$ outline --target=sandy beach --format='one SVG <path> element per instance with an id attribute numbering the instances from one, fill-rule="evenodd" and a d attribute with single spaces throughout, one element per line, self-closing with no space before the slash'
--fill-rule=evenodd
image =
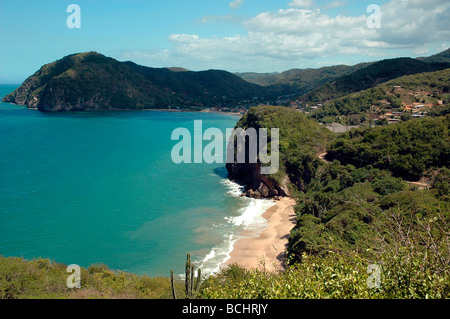
<path id="1" fill-rule="evenodd" d="M 284 269 L 285 253 L 290 232 L 296 223 L 296 218 L 294 210 L 295 200 L 291 198 L 283 198 L 277 201 L 275 205 L 266 211 L 263 216 L 268 222 L 269 226 L 261 233 L 259 237 L 247 237 L 249 234 L 243 234 L 244 237 L 236 242 L 228 260 L 222 265 L 222 269 L 225 265 L 238 264 L 248 269 L 257 268 L 262 269 L 261 259 L 262 261 L 264 258 L 266 270 L 273 271 Z"/>

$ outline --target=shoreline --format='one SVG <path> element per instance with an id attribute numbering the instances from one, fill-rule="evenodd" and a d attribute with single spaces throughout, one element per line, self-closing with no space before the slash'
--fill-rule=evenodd
<path id="1" fill-rule="evenodd" d="M 158 108 L 152 109 L 151 108 L 145 109 L 131 109 L 123 108 L 125 109 L 119 108 L 112 108 L 108 109 L 102 109 L 94 110 L 90 109 L 78 111 L 62 111 L 64 112 L 57 111 L 53 113 L 68 113 L 89 112 L 115 111 L 147 111 L 162 112 L 185 113 L 213 113 L 232 116 L 235 117 L 242 118 L 243 114 L 238 113 L 234 112 L 219 111 L 201 110 L 196 110 L 174 109 L 156 109 Z M 22 106 L 28 108 L 26 109 L 32 110 L 39 111 L 38 108 L 28 106 L 11 102 L 3 102 L 1 98 L 0 101 L 2 103 L 6 103 L 18 106 Z M 48 111 L 42 111 L 40 112 L 52 113 Z"/>
<path id="2" fill-rule="evenodd" d="M 145 111 L 167 112 L 184 113 L 214 113 L 219 114 L 228 115 L 241 118 L 243 115 L 239 113 L 233 112 L 220 111 L 200 110 L 194 110 L 174 109 L 137 109 L 135 110 Z M 135 109 L 125 109 L 128 110 L 133 110 Z"/>
<path id="3" fill-rule="evenodd" d="M 230 258 L 218 266 L 222 269 L 232 264 L 238 264 L 247 269 L 255 269 L 253 268 L 263 269 L 264 264 L 267 271 L 275 271 L 284 269 L 288 240 L 291 230 L 296 226 L 296 217 L 294 207 L 296 203 L 294 199 L 286 197 L 278 201 L 262 215 L 268 222 L 268 227 L 262 231 L 257 238 L 244 231 L 241 238 L 236 241 L 230 254 Z"/>

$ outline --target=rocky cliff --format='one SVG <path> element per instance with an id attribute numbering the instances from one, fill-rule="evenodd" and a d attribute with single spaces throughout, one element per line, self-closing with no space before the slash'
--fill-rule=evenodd
<path id="1" fill-rule="evenodd" d="M 240 184 L 245 187 L 245 195 L 254 198 L 270 198 L 291 196 L 292 191 L 303 190 L 305 186 L 310 180 L 314 170 L 322 164 L 316 155 L 325 148 L 328 139 L 332 133 L 325 128 L 296 110 L 287 107 L 260 106 L 251 108 L 241 119 L 235 127 L 244 129 L 255 128 L 258 132 L 259 128 L 267 128 L 269 133 L 272 128 L 279 128 L 279 168 L 276 173 L 267 175 L 261 174 L 261 164 L 260 159 L 254 165 L 247 160 L 243 163 L 238 163 L 236 150 L 233 162 L 226 165 L 229 179 Z M 245 148 L 248 149 L 248 143 Z"/>
<path id="2" fill-rule="evenodd" d="M 260 174 L 261 163 L 253 164 L 246 163 L 242 164 L 234 163 L 232 164 L 227 164 L 226 167 L 229 175 L 229 179 L 244 186 L 244 195 L 253 198 L 262 199 L 263 198 L 290 197 L 291 193 L 289 187 L 291 183 L 286 173 L 280 182 L 278 182 L 269 176 Z"/>

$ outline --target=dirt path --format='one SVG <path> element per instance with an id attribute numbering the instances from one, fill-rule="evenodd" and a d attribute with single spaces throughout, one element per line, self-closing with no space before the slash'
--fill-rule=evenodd
<path id="1" fill-rule="evenodd" d="M 324 162 L 327 163 L 331 163 L 331 162 L 326 160 L 325 158 L 327 154 L 326 152 L 318 155 L 319 159 L 320 159 Z"/>

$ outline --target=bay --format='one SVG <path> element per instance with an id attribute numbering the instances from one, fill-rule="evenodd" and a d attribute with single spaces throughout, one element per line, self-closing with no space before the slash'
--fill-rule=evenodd
<path id="1" fill-rule="evenodd" d="M 170 139 L 174 129 L 184 127 L 194 134 L 194 120 L 202 120 L 204 130 L 211 127 L 218 128 L 225 133 L 226 128 L 233 128 L 239 117 L 215 113 L 164 112 L 152 111 L 111 111 L 68 113 L 45 113 L 6 103 L 0 103 L 0 255 L 28 258 L 49 258 L 56 262 L 87 267 L 93 264 L 105 264 L 112 269 L 153 276 L 168 276 L 172 268 L 177 273 L 183 273 L 186 253 L 191 252 L 194 261 L 206 272 L 215 272 L 220 263 L 225 260 L 243 228 L 250 227 L 261 230 L 265 227 L 265 220 L 260 216 L 273 202 L 239 197 L 239 186 L 227 180 L 226 164 L 175 164 L 171 158 L 171 149 L 177 142 Z M 17 86 L 0 85 L 1 98 Z"/>

